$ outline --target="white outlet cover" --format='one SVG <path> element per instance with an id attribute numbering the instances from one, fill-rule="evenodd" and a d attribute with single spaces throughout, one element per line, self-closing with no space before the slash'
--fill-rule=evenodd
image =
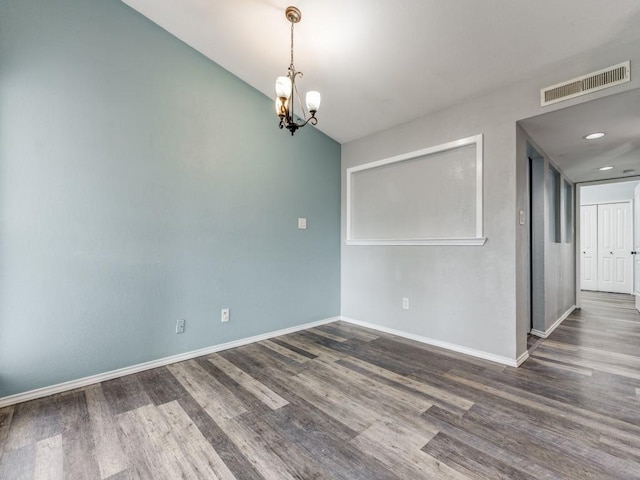
<path id="1" fill-rule="evenodd" d="M 305 218 L 298 218 L 298 229 L 306 229 L 307 227 L 307 219 Z"/>

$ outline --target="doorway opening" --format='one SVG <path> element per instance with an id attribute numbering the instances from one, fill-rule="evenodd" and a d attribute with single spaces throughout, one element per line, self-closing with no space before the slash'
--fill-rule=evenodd
<path id="1" fill-rule="evenodd" d="M 625 296 L 633 295 L 636 308 L 640 307 L 640 255 L 635 254 L 640 251 L 640 179 L 631 179 L 583 184 L 579 186 L 577 214 L 579 236 L 576 262 L 578 266 L 576 292 L 579 304 L 592 292 L 616 294 Z"/>
<path id="2" fill-rule="evenodd" d="M 544 296 L 544 274 L 545 270 L 544 245 L 545 241 L 544 230 L 544 194 L 545 190 L 544 167 L 544 159 L 530 144 L 528 149 L 529 171 L 529 212 L 530 226 L 529 230 L 530 258 L 530 317 L 529 334 L 539 325 L 544 322 L 545 301 Z"/>

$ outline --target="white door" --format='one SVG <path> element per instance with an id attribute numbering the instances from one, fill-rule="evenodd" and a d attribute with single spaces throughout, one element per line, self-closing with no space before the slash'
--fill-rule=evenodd
<path id="1" fill-rule="evenodd" d="M 633 224 L 634 228 L 634 246 L 633 250 L 634 252 L 633 256 L 634 272 L 634 289 L 636 309 L 640 312 L 640 183 L 635 188 L 633 211 L 634 209 L 634 220 Z"/>
<path id="2" fill-rule="evenodd" d="M 597 241 L 598 237 L 597 224 L 598 210 L 596 205 L 589 205 L 580 207 L 581 251 L 581 281 L 580 290 L 598 290 L 597 263 Z"/>
<path id="3" fill-rule="evenodd" d="M 632 238 L 631 205 L 628 203 L 598 204 L 598 290 L 602 291 L 628 294 L 632 292 L 632 267 L 631 254 Z"/>

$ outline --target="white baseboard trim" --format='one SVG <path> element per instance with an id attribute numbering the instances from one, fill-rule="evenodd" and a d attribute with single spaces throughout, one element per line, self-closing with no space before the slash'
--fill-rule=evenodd
<path id="1" fill-rule="evenodd" d="M 513 359 L 466 347 L 414 334 L 407 332 L 386 327 L 342 316 L 340 320 L 367 328 L 398 336 L 419 342 L 479 358 L 509 366 L 517 367 L 528 358 L 528 352 L 526 352 L 517 359 Z"/>
<path id="2" fill-rule="evenodd" d="M 530 356 L 528 351 L 526 351 L 516 359 L 516 366 L 518 367 L 528 359 L 529 357 Z"/>
<path id="3" fill-rule="evenodd" d="M 79 388 L 124 376 L 159 367 L 183 361 L 237 347 L 308 329 L 340 320 L 338 316 L 329 318 L 254 336 L 183 353 L 111 371 L 25 392 L 0 398 L 0 408 Z"/>
<path id="4" fill-rule="evenodd" d="M 576 304 L 567 310 L 559 319 L 544 332 L 536 329 L 532 329 L 530 333 L 538 337 L 543 338 L 548 338 L 551 334 L 576 308 Z"/>

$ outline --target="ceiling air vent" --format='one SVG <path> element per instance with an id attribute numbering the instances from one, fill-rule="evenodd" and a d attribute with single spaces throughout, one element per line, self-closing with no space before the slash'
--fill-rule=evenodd
<path id="1" fill-rule="evenodd" d="M 541 90 L 541 107 L 573 98 L 630 81 L 630 60 L 622 63 L 558 84 L 545 88 Z"/>

